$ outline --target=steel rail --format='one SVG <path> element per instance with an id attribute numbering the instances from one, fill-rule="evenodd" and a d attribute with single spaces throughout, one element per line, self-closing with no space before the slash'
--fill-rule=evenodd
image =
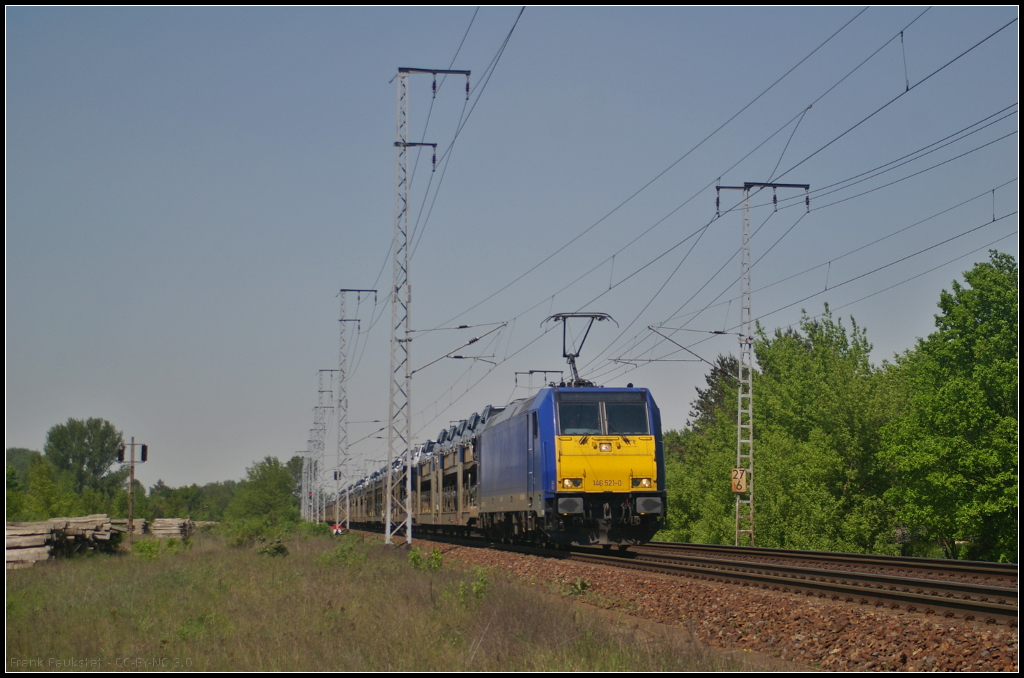
<path id="1" fill-rule="evenodd" d="M 844 603 L 872 604 L 876 607 L 886 607 L 893 611 L 915 612 L 1004 624 L 1017 627 L 1017 605 L 983 600 L 967 599 L 941 595 L 938 589 L 930 594 L 917 592 L 922 581 L 929 584 L 946 583 L 911 578 L 889 577 L 891 588 L 875 588 L 834 581 L 838 579 L 848 579 L 847 574 L 809 568 L 790 568 L 814 573 L 816 577 L 806 579 L 765 572 L 768 568 L 762 564 L 737 561 L 716 561 L 695 558 L 674 562 L 654 562 L 639 557 L 629 558 L 618 555 L 607 555 L 574 551 L 571 557 L 574 561 L 633 569 L 757 587 L 762 589 L 801 594 Z M 977 589 L 983 589 L 988 593 L 1003 593 L 1003 601 L 1016 598 L 1016 590 L 966 584 L 959 585 L 978 595 Z"/>
<path id="2" fill-rule="evenodd" d="M 504 551 L 649 572 L 726 583 L 818 598 L 838 603 L 869 605 L 898 612 L 917 613 L 1017 627 L 1017 590 L 1013 588 L 907 577 L 871 574 L 821 568 L 776 565 L 738 560 L 676 556 L 665 562 L 665 556 L 650 556 L 642 552 L 653 544 L 647 544 L 635 551 L 619 551 L 613 555 L 593 548 L 573 547 L 567 550 L 533 546 L 489 542 L 483 539 L 469 539 L 438 534 L 425 537 L 430 540 L 455 545 Z M 818 552 L 788 551 L 792 554 L 855 556 L 860 554 L 833 554 Z M 723 547 L 701 545 L 685 545 L 709 551 Z M 777 549 L 753 549 L 777 553 Z"/>
<path id="3" fill-rule="evenodd" d="M 987 583 L 1006 582 L 1016 586 L 1018 577 L 1018 565 L 1011 563 L 993 563 L 981 561 L 958 561 L 942 559 L 812 551 L 805 551 L 759 547 L 744 547 L 666 542 L 650 542 L 638 548 L 638 552 L 657 550 L 677 552 L 701 552 L 747 559 L 759 557 L 820 563 L 824 566 L 833 565 L 850 565 L 908 572 L 925 573 L 941 576 L 987 580 Z"/>

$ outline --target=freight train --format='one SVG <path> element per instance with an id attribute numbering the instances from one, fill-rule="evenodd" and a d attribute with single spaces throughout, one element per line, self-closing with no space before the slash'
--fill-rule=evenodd
<path id="1" fill-rule="evenodd" d="M 489 406 L 445 430 L 416 450 L 411 475 L 413 534 L 438 533 L 468 536 L 475 533 L 491 540 L 540 544 L 617 546 L 622 549 L 649 541 L 664 524 L 666 507 L 664 456 L 659 409 L 649 391 L 643 388 L 568 387 L 552 385 L 527 398 L 514 401 L 501 409 Z M 345 489 L 339 498 L 339 505 L 347 505 L 352 526 L 379 528 L 385 519 L 387 467 Z M 398 481 L 405 462 L 397 462 L 390 472 L 402 505 L 406 500 L 405 481 Z M 392 524 L 405 520 L 405 511 L 392 501 Z"/>

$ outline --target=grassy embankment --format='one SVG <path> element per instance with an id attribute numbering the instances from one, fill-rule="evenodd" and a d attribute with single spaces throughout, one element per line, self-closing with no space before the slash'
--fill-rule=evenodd
<path id="1" fill-rule="evenodd" d="M 137 552 L 44 563 L 30 569 L 8 572 L 6 612 L 7 668 L 44 668 L 242 670 L 415 670 L 438 671 L 505 670 L 706 670 L 726 667 L 693 645 L 613 625 L 558 598 L 519 587 L 500 578 L 499 573 L 462 569 L 441 562 L 440 553 L 416 556 L 355 535 L 342 538 L 318 537 L 285 542 L 290 554 L 281 558 L 261 555 L 250 549 L 231 548 L 214 535 L 200 535 L 189 549 L 161 547 L 159 554 Z"/>

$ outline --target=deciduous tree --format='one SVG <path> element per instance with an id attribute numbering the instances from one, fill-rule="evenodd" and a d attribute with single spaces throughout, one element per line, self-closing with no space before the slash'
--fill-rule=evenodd
<path id="1" fill-rule="evenodd" d="M 92 417 L 85 421 L 69 418 L 66 423 L 52 427 L 48 432 L 44 451 L 46 458 L 56 470 L 69 472 L 73 478 L 75 491 L 80 494 L 90 488 L 110 498 L 123 483 L 128 474 L 127 470 L 112 470 L 117 461 L 118 448 L 123 442 L 122 434 L 107 420 Z"/>
<path id="2" fill-rule="evenodd" d="M 888 498 L 898 507 L 899 516 L 909 529 L 941 543 L 948 557 L 1017 560 L 1018 446 L 1018 266 L 1012 256 L 992 251 L 988 262 L 978 264 L 964 274 L 966 285 L 953 281 L 952 292 L 942 291 L 939 303 L 941 313 L 936 316 L 936 331 L 900 359 L 901 367 L 906 371 L 911 390 L 909 411 L 886 428 L 883 455 L 895 481 Z"/>

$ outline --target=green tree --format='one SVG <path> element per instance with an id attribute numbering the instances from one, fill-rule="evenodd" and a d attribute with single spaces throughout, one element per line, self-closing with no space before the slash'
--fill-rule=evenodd
<path id="1" fill-rule="evenodd" d="M 234 495 L 238 482 L 231 480 L 226 481 L 208 483 L 202 487 L 202 505 L 197 519 L 201 520 L 216 521 L 222 520 L 226 510 Z"/>
<path id="2" fill-rule="evenodd" d="M 736 386 L 737 359 L 733 356 L 720 356 L 706 378 L 707 388 L 697 388 L 697 398 L 692 402 L 691 420 L 683 431 L 665 431 L 664 442 L 666 452 L 667 528 L 659 535 L 659 539 L 699 543 L 728 544 L 734 541 L 734 497 L 730 491 L 729 472 L 735 461 L 736 436 L 735 421 L 737 393 Z"/>
<path id="3" fill-rule="evenodd" d="M 871 346 L 863 329 L 854 324 L 849 333 L 826 309 L 820 320 L 804 316 L 797 329 L 776 330 L 772 337 L 759 328 L 755 349 L 760 369 L 754 373 L 756 543 L 763 546 L 865 552 L 895 552 L 893 514 L 883 497 L 889 481 L 877 461 L 881 429 L 899 409 L 899 383 L 888 366 L 877 370 L 869 361 Z M 684 431 L 665 433 L 669 526 L 661 538 L 710 543 L 732 544 L 735 538 L 735 496 L 730 492 L 729 473 L 736 460 L 736 358 L 720 355 L 692 406 L 691 422 Z"/>
<path id="4" fill-rule="evenodd" d="M 58 471 L 44 456 L 33 461 L 29 469 L 29 486 L 25 501 L 25 518 L 39 520 L 55 517 L 83 515 L 80 495 L 75 490 L 75 479 L 71 473 Z"/>
<path id="5" fill-rule="evenodd" d="M 124 482 L 128 475 L 127 469 L 110 471 L 117 461 L 118 448 L 123 442 L 122 434 L 108 421 L 97 418 L 90 418 L 85 421 L 69 418 L 66 423 L 52 427 L 48 432 L 44 450 L 46 458 L 58 471 L 71 473 L 75 491 L 80 494 L 87 490 L 94 490 L 109 499 Z"/>
<path id="6" fill-rule="evenodd" d="M 298 498 L 301 494 L 302 483 L 303 457 L 295 454 L 287 463 L 287 467 L 293 478 L 294 484 L 293 494 Z"/>
<path id="7" fill-rule="evenodd" d="M 1018 404 L 1018 268 L 1013 256 L 991 251 L 989 262 L 979 263 L 964 274 L 966 285 L 953 281 L 952 292 L 943 291 L 938 304 L 941 311 L 936 317 L 936 331 L 899 360 L 910 384 L 910 410 L 886 427 L 882 456 L 895 480 L 888 497 L 897 506 L 900 520 L 912 531 L 939 542 L 947 556 L 1016 561 L 1018 490 Z"/>
<path id="8" fill-rule="evenodd" d="M 25 502 L 25 494 L 17 472 L 14 466 L 6 463 L 5 513 L 7 520 L 15 520 L 21 515 L 24 510 Z"/>
<path id="9" fill-rule="evenodd" d="M 153 514 L 145 488 L 142 482 L 136 478 L 134 486 L 133 515 L 135 520 L 153 520 Z M 105 511 L 115 518 L 128 518 L 129 496 L 128 485 L 126 481 L 123 486 L 117 490 L 109 501 L 109 508 Z"/>
<path id="10" fill-rule="evenodd" d="M 261 532 L 282 528 L 298 523 L 300 518 L 297 499 L 293 494 L 294 479 L 287 466 L 281 463 L 276 457 L 269 456 L 247 469 L 246 479 L 239 485 L 225 512 L 225 519 L 235 525 L 256 525 Z"/>
<path id="11" fill-rule="evenodd" d="M 736 411 L 738 361 L 736 356 L 719 354 L 711 371 L 706 377 L 707 388 L 696 387 L 698 396 L 691 404 L 690 421 L 687 426 L 697 429 L 711 425 L 719 414 L 726 413 L 734 416 Z"/>
<path id="12" fill-rule="evenodd" d="M 758 545 L 805 549 L 882 553 L 895 551 L 893 517 L 883 498 L 890 479 L 877 462 L 882 427 L 892 419 L 898 409 L 898 399 L 885 370 L 878 370 L 869 362 L 871 347 L 866 334 L 852 319 L 849 333 L 826 307 L 820 319 L 803 318 L 797 330 L 777 331 L 771 339 L 760 329 L 755 349 L 761 370 L 755 377 L 755 493 Z"/>
<path id="13" fill-rule="evenodd" d="M 731 544 L 734 540 L 734 495 L 730 492 L 729 473 L 735 462 L 735 421 L 729 422 L 728 417 L 720 415 L 715 418 L 713 426 L 705 426 L 699 432 L 689 429 L 665 432 L 666 451 L 667 527 L 657 538 L 664 540 L 714 544 Z M 670 447 L 679 451 L 672 454 L 667 453 Z"/>
<path id="14" fill-rule="evenodd" d="M 28 485 L 28 470 L 33 460 L 42 456 L 41 452 L 25 448 L 7 448 L 5 455 L 6 464 L 12 466 L 15 470 L 19 481 L 22 486 Z"/>

